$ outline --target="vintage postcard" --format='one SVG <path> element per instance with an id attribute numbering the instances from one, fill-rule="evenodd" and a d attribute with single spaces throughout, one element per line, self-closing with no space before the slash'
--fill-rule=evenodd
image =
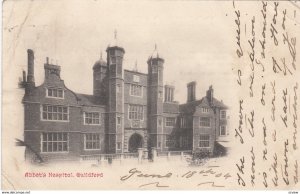
<path id="1" fill-rule="evenodd" d="M 180 190 L 286 190 L 295 194 L 299 192 L 300 138 L 299 123 L 300 85 L 300 1 L 154 1 L 63 0 L 59 1 L 47 0 L 5 0 L 3 4 L 2 83 L 2 133 L 1 140 L 2 178 L 1 189 L 6 190 Z"/>

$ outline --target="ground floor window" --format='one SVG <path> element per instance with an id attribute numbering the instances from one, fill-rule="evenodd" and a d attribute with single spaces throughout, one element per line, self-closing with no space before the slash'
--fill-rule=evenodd
<path id="1" fill-rule="evenodd" d="M 42 133 L 41 144 L 42 142 L 42 152 L 67 152 L 68 150 L 68 144 L 69 140 L 68 133 L 60 132 L 52 132 L 50 133 Z"/>
<path id="2" fill-rule="evenodd" d="M 210 136 L 208 135 L 200 135 L 199 146 L 201 148 L 205 148 L 209 147 L 209 142 Z"/>
<path id="3" fill-rule="evenodd" d="M 174 137 L 173 137 L 170 135 L 166 135 L 166 142 L 165 140 L 166 144 L 166 147 L 173 148 L 171 147 L 175 147 L 175 141 Z"/>
<path id="4" fill-rule="evenodd" d="M 88 133 L 90 134 L 85 134 L 84 139 L 85 150 L 100 150 L 100 134 L 94 133 Z"/>

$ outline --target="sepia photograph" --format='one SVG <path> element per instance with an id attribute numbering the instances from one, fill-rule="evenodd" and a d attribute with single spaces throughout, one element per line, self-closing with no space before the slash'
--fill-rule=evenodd
<path id="1" fill-rule="evenodd" d="M 299 99 L 300 94 L 299 47 L 300 24 L 299 1 L 186 1 L 132 0 L 128 1 L 114 0 L 69 0 L 53 1 L 7 0 L 2 3 L 2 106 L 1 149 L 1 189 L 9 191 L 54 190 L 247 190 L 284 190 L 297 194 L 300 188 L 299 177 Z"/>

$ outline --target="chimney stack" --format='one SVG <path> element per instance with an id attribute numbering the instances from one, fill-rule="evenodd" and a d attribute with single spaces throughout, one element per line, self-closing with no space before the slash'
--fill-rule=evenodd
<path id="1" fill-rule="evenodd" d="M 212 85 L 211 87 L 210 85 L 209 90 L 207 90 L 206 95 L 207 98 L 210 104 L 213 104 L 213 93 L 214 91 Z"/>
<path id="2" fill-rule="evenodd" d="M 174 86 L 169 85 L 165 85 L 165 102 L 173 102 L 174 100 L 174 88 L 175 90 Z"/>
<path id="3" fill-rule="evenodd" d="M 29 49 L 27 50 L 28 56 L 28 67 L 27 82 L 29 83 L 33 83 L 35 82 L 34 77 L 34 54 L 33 50 Z"/>
<path id="4" fill-rule="evenodd" d="M 26 73 L 24 69 L 22 73 L 23 77 L 23 80 L 22 80 L 25 84 L 26 80 Z"/>
<path id="5" fill-rule="evenodd" d="M 55 66 L 52 62 L 52 58 L 50 64 L 49 62 L 49 57 L 46 57 L 46 63 L 44 65 L 45 73 L 45 77 L 46 81 L 49 77 L 49 76 L 53 75 L 59 77 L 60 79 L 60 70 L 61 70 L 60 66 L 56 65 Z"/>
<path id="6" fill-rule="evenodd" d="M 194 81 L 187 84 L 187 102 L 195 101 L 196 99 L 196 90 L 195 92 L 196 88 L 196 82 Z"/>

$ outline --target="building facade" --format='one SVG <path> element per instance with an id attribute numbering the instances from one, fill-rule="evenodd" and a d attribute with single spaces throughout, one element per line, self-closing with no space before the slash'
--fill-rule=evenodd
<path id="1" fill-rule="evenodd" d="M 125 49 L 117 45 L 107 47 L 107 57 L 105 62 L 101 57 L 93 66 L 93 95 L 75 93 L 66 86 L 60 76 L 61 66 L 50 64 L 48 58 L 44 64 L 45 76 L 44 83 L 39 86 L 35 86 L 34 73 L 34 54 L 32 50 L 28 49 L 28 71 L 23 73 L 23 80 L 19 85 L 25 89 L 23 100 L 25 120 L 24 133 L 24 142 L 30 149 L 44 158 L 66 157 L 76 159 L 83 155 L 125 153 L 135 153 L 139 147 L 148 150 L 154 148 L 159 152 L 180 150 L 207 151 L 213 154 L 219 139 L 228 135 L 226 111 L 227 107 L 220 101 L 214 98 L 212 85 L 207 91 L 206 95 L 200 99 L 196 100 L 196 82 L 187 83 L 187 100 L 186 104 L 180 104 L 174 100 L 174 86 L 164 85 L 164 60 L 159 54 L 156 49 L 147 61 L 148 67 L 148 74 L 123 69 L 123 57 L 125 53 Z"/>

